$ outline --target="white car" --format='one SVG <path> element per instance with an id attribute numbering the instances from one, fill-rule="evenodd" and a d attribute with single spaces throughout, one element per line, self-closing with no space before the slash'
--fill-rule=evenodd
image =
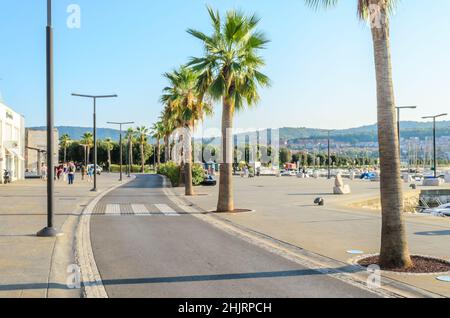
<path id="1" fill-rule="evenodd" d="M 446 216 L 450 217 L 450 203 L 448 203 L 438 207 L 424 210 L 423 213 L 426 213 L 438 216 Z"/>
<path id="2" fill-rule="evenodd" d="M 97 174 L 100 175 L 101 175 L 102 171 L 103 173 L 103 168 L 98 165 L 97 166 Z M 94 165 L 93 164 L 89 164 L 87 168 L 88 172 L 89 170 L 90 169 L 94 167 Z"/>
<path id="3" fill-rule="evenodd" d="M 280 173 L 281 176 L 297 176 L 297 171 L 293 170 L 282 170 Z"/>

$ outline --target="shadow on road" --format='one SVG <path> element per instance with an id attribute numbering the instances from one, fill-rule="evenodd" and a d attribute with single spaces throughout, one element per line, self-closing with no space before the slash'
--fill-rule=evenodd
<path id="1" fill-rule="evenodd" d="M 284 271 L 246 273 L 205 275 L 180 276 L 176 277 L 161 277 L 139 278 L 119 279 L 103 280 L 102 283 L 106 286 L 133 285 L 148 284 L 173 283 L 198 282 L 211 281 L 241 280 L 248 279 L 259 279 L 276 278 L 295 277 L 319 275 L 327 275 L 338 272 L 353 273 L 361 271 L 362 270 L 357 267 L 349 265 L 339 268 L 320 269 L 320 271 L 315 269 L 307 269 Z M 47 289 L 70 290 L 66 285 L 54 283 L 47 284 L 43 283 L 31 284 L 22 284 L 0 285 L 0 291 L 28 290 L 43 289 Z M 84 282 L 83 286 L 95 286 L 99 284 L 96 282 Z"/>

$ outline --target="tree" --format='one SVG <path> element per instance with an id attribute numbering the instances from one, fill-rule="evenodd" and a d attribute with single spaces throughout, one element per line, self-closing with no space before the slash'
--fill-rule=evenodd
<path id="1" fill-rule="evenodd" d="M 114 144 L 112 139 L 110 138 L 105 138 L 102 143 L 105 148 L 107 152 L 107 159 L 108 171 L 111 172 L 111 163 L 112 165 L 111 156 L 111 152 L 114 148 Z"/>
<path id="2" fill-rule="evenodd" d="M 244 108 L 244 104 L 253 105 L 259 101 L 258 86 L 269 86 L 269 78 L 259 71 L 265 63 L 263 58 L 258 55 L 258 51 L 264 48 L 268 41 L 263 33 L 256 30 L 259 20 L 255 15 L 246 17 L 242 12 L 232 10 L 227 12 L 223 24 L 219 13 L 208 7 L 208 11 L 213 25 L 213 34 L 209 36 L 197 30 L 189 29 L 188 33 L 202 41 L 204 48 L 204 57 L 192 58 L 188 65 L 200 73 L 197 86 L 199 90 L 207 93 L 214 101 L 222 100 L 222 152 L 223 162 L 220 166 L 220 178 L 219 195 L 217 207 L 217 212 L 234 212 L 234 200 L 232 179 L 233 175 L 233 141 L 232 135 L 233 121 L 235 110 L 240 110 Z"/>
<path id="3" fill-rule="evenodd" d="M 155 123 L 151 129 L 151 135 L 156 141 L 156 153 L 157 159 L 156 157 L 157 165 L 159 166 L 161 162 L 161 151 L 160 142 L 163 137 L 165 134 L 165 130 L 164 125 L 162 121 L 157 121 L 159 122 Z"/>
<path id="4" fill-rule="evenodd" d="M 400 178 L 401 172 L 400 162 L 399 143 L 396 125 L 395 100 L 393 85 L 390 46 L 390 38 L 389 17 L 398 0 L 358 0 L 358 14 L 361 19 L 370 21 L 374 53 L 376 76 L 378 124 L 378 132 L 381 175 L 382 231 L 380 258 L 380 265 L 384 268 L 390 269 L 395 268 L 408 268 L 412 266 L 412 262 L 409 252 L 404 222 L 402 216 L 404 203 L 402 186 Z M 305 0 L 307 4 L 317 8 L 321 5 L 328 7 L 336 4 L 338 0 Z"/>
<path id="5" fill-rule="evenodd" d="M 132 127 L 128 128 L 126 132 L 125 139 L 128 140 L 128 161 L 130 169 L 130 173 L 132 171 L 133 161 L 133 144 L 135 140 L 135 131 Z"/>
<path id="6" fill-rule="evenodd" d="M 140 148 L 141 166 L 141 173 L 145 173 L 145 146 L 147 142 L 149 131 L 148 127 L 142 126 L 141 127 L 137 127 L 135 131 L 137 142 L 138 140 Z"/>
<path id="7" fill-rule="evenodd" d="M 198 77 L 198 73 L 192 69 L 183 66 L 178 69 L 164 75 L 169 82 L 169 86 L 164 89 L 164 93 L 161 99 L 166 106 L 166 112 L 170 112 L 170 116 L 163 115 L 163 118 L 170 117 L 173 124 L 178 128 L 182 128 L 183 149 L 182 164 L 184 173 L 185 193 L 188 197 L 194 195 L 193 179 L 192 174 L 193 165 L 192 154 L 192 135 L 197 121 L 203 119 L 205 114 L 211 114 L 211 108 L 203 99 L 204 94 L 197 89 Z"/>
<path id="8" fill-rule="evenodd" d="M 291 153 L 288 148 L 281 148 L 280 151 L 280 163 L 284 165 L 284 164 L 289 163 L 290 163 L 292 158 Z"/>
<path id="9" fill-rule="evenodd" d="M 72 141 L 69 135 L 67 134 L 65 134 L 60 137 L 60 146 L 63 150 L 64 152 L 63 163 L 67 163 L 67 151 L 69 147 L 72 142 Z"/>
<path id="10" fill-rule="evenodd" d="M 94 147 L 93 133 L 89 132 L 84 133 L 81 140 L 81 145 L 85 146 L 84 147 L 85 155 L 85 164 L 88 165 L 90 161 L 90 149 Z"/>

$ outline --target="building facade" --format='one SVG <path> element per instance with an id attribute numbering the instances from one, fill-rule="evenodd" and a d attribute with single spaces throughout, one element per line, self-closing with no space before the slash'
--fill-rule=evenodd
<path id="1" fill-rule="evenodd" d="M 4 171 L 7 170 L 10 174 L 12 181 L 21 180 L 25 178 L 25 161 L 24 157 L 25 151 L 25 121 L 23 116 L 15 112 L 0 101 L 0 183 L 4 183 Z"/>
<path id="2" fill-rule="evenodd" d="M 47 134 L 46 130 L 33 129 L 27 128 L 25 131 L 25 142 L 26 146 L 25 155 L 25 164 L 27 176 L 31 177 L 35 176 L 39 176 L 41 172 L 41 168 L 42 164 L 46 165 L 47 157 Z M 54 131 L 54 147 L 53 145 L 54 152 L 54 156 L 53 161 L 56 166 L 59 161 L 59 134 L 57 128 Z"/>

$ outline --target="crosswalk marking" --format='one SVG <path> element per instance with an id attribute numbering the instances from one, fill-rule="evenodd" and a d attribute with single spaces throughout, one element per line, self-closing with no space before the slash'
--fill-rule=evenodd
<path id="1" fill-rule="evenodd" d="M 168 216 L 178 216 L 181 214 L 179 214 L 170 207 L 168 205 L 164 204 L 155 204 L 156 208 L 165 215 Z"/>
<path id="2" fill-rule="evenodd" d="M 108 204 L 106 207 L 105 214 L 110 215 L 120 215 L 121 213 L 121 209 L 120 204 Z"/>
<path id="3" fill-rule="evenodd" d="M 147 215 L 145 216 L 151 215 L 150 212 L 144 204 L 133 204 L 131 205 L 133 213 L 136 215 Z"/>

